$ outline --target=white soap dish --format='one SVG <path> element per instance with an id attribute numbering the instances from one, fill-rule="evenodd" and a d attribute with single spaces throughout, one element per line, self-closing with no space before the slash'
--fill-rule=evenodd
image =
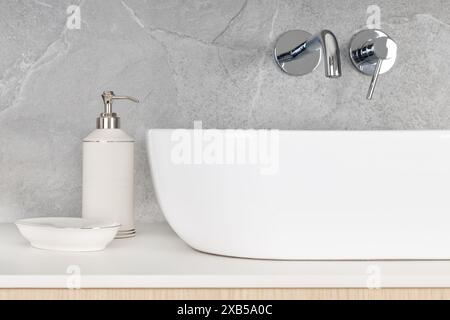
<path id="1" fill-rule="evenodd" d="M 120 224 L 113 222 L 80 218 L 56 217 L 44 217 L 42 218 L 32 218 L 19 220 L 15 223 L 21 233 L 30 243 L 34 247 L 47 250 L 70 251 L 97 251 L 102 250 L 113 240 L 119 229 Z"/>

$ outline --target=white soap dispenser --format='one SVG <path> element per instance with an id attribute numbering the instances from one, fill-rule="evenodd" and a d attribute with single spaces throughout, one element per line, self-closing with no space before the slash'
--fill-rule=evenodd
<path id="1" fill-rule="evenodd" d="M 97 119 L 97 129 L 90 133 L 83 141 L 82 214 L 83 218 L 111 220 L 122 224 L 115 238 L 125 238 L 132 237 L 136 234 L 134 223 L 134 139 L 120 129 L 120 119 L 117 114 L 112 112 L 112 101 L 118 99 L 127 99 L 137 103 L 137 99 L 126 96 L 117 96 L 111 91 L 105 91 L 102 95 L 104 103 L 104 111 Z"/>

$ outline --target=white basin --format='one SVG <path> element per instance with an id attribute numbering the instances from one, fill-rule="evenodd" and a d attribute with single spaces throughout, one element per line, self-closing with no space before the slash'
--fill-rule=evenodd
<path id="1" fill-rule="evenodd" d="M 159 204 L 168 222 L 181 239 L 197 250 L 215 254 L 241 257 L 271 259 L 450 259 L 450 131 L 293 131 L 243 130 L 183 130 L 155 129 L 148 132 L 148 147 L 151 170 Z"/>

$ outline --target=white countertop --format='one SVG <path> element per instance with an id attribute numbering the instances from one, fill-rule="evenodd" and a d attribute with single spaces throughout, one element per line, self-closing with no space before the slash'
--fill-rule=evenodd
<path id="1" fill-rule="evenodd" d="M 52 252 L 33 248 L 22 238 L 13 224 L 0 224 L 0 288 L 64 288 L 70 286 L 89 288 L 206 288 L 218 287 L 225 288 L 310 287 L 334 288 L 344 287 L 450 287 L 450 261 L 277 261 L 242 259 L 210 255 L 193 250 L 177 237 L 166 223 L 139 224 L 137 236 L 131 239 L 114 240 L 103 252 L 78 253 Z"/>

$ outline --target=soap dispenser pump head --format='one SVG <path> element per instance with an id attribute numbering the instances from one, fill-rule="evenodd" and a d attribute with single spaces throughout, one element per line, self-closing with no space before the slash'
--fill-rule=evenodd
<path id="1" fill-rule="evenodd" d="M 128 99 L 138 104 L 139 100 L 135 98 L 128 96 L 116 96 L 113 91 L 103 91 L 102 97 L 104 104 L 104 112 L 100 114 L 100 115 L 97 119 L 97 129 L 116 129 L 120 128 L 120 119 L 117 114 L 112 112 L 112 104 L 113 100 L 120 99 Z"/>

